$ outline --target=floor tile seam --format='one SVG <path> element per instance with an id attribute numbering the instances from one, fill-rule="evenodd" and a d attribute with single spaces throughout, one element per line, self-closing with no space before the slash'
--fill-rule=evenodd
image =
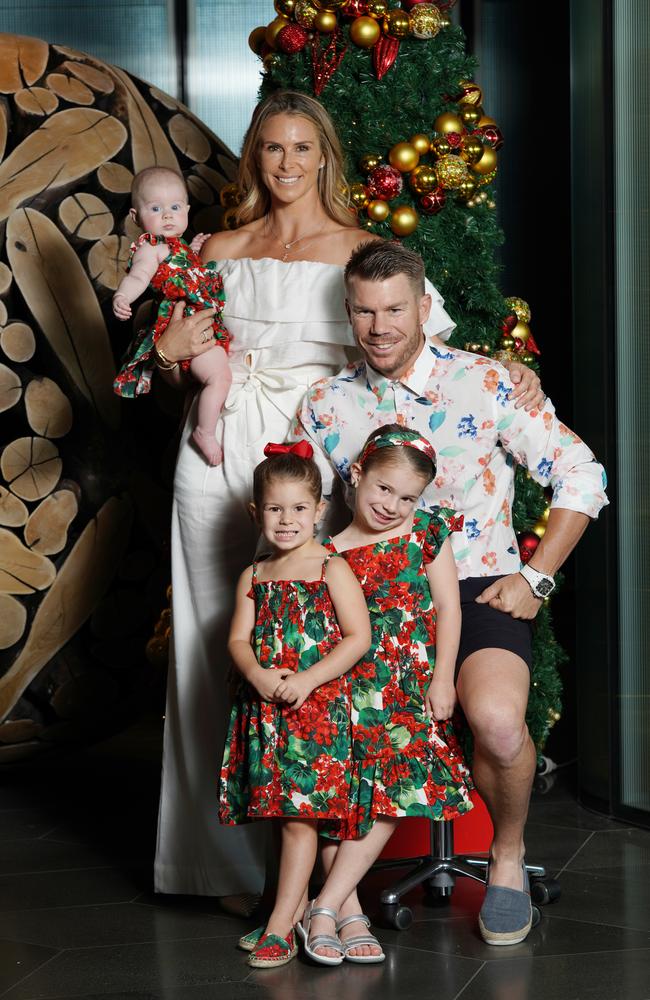
<path id="1" fill-rule="evenodd" d="M 486 966 L 488 962 L 483 961 L 480 966 L 476 971 L 470 978 L 463 986 L 460 991 L 456 994 L 453 1000 L 460 1000 L 462 995 L 471 984 L 480 974 Z"/>
<path id="2" fill-rule="evenodd" d="M 593 865 L 590 867 L 574 867 L 566 870 L 572 872 L 596 873 L 613 869 L 619 869 L 625 872 L 630 873 L 632 869 L 643 869 L 645 875 L 645 869 L 650 869 L 650 860 L 647 862 L 635 862 L 628 864 L 612 864 L 600 866 Z M 615 876 L 604 876 L 610 878 L 618 878 Z"/>
<path id="3" fill-rule="evenodd" d="M 596 829 L 589 827 L 581 827 L 569 826 L 559 823 L 551 823 L 542 821 L 535 819 L 529 819 L 526 826 L 540 826 L 546 828 L 555 829 L 560 831 L 580 833 L 613 833 L 618 834 L 635 830 L 639 830 L 639 827 L 624 827 Z"/>
<path id="4" fill-rule="evenodd" d="M 24 914 L 39 913 L 49 911 L 56 911 L 64 909 L 83 909 L 93 907 L 100 907 L 120 905 L 132 905 L 131 899 L 117 899 L 103 902 L 99 901 L 87 903 L 65 904 L 18 909 L 14 908 L 7 910 L 3 910 L 0 906 L 0 917 L 12 914 Z"/>
<path id="5" fill-rule="evenodd" d="M 159 943 L 170 945 L 175 943 L 190 942 L 196 943 L 204 941 L 211 941 L 225 939 L 239 940 L 240 934 L 207 935 L 194 937 L 164 938 L 155 938 L 139 941 L 123 941 L 104 944 L 98 944 L 75 946 L 68 946 L 59 949 L 59 956 L 70 953 L 74 954 L 96 950 L 99 951 L 109 949 L 132 948 L 155 945 Z M 49 947 L 44 944 L 39 947 Z"/>
<path id="6" fill-rule="evenodd" d="M 484 964 L 486 960 L 470 956 L 453 953 L 453 954 L 448 951 L 442 951 L 407 945 L 402 945 L 391 942 L 382 941 L 382 947 L 391 949 L 396 948 L 402 951 L 413 951 L 428 955 L 434 955 L 448 959 L 460 959 L 474 963 L 478 962 Z"/>
<path id="7" fill-rule="evenodd" d="M 565 863 L 563 867 L 556 872 L 555 878 L 559 879 L 559 878 L 572 862 L 595 836 L 595 832 L 592 832 L 574 852 L 569 859 Z"/>
<path id="8" fill-rule="evenodd" d="M 590 927 L 605 927 L 617 930 L 630 931 L 641 933 L 650 933 L 650 928 L 644 927 L 631 926 L 626 924 L 619 924 L 594 920 L 565 917 L 561 915 L 553 914 L 544 914 L 544 917 L 550 920 L 571 920 L 575 922 L 584 924 Z"/>
<path id="9" fill-rule="evenodd" d="M 59 957 L 60 951 L 55 954 L 50 956 L 38 965 L 30 970 L 26 975 L 16 982 L 15 982 L 6 990 L 0 993 L 0 997 L 4 997 L 17 988 L 22 984 L 27 982 L 30 978 L 38 972 L 41 972 L 46 966 Z"/>

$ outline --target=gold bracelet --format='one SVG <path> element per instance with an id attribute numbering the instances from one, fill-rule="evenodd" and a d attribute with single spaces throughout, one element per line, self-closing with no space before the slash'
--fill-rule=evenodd
<path id="1" fill-rule="evenodd" d="M 165 356 L 162 350 L 155 344 L 153 348 L 155 357 L 155 362 L 158 368 L 163 371 L 172 371 L 178 367 L 178 362 L 173 362 Z"/>

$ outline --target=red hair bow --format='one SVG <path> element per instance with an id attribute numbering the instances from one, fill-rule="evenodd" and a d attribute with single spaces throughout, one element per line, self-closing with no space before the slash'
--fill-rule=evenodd
<path id="1" fill-rule="evenodd" d="M 273 443 L 267 443 L 264 449 L 264 455 L 268 457 L 281 454 L 295 454 L 297 457 L 308 460 L 313 457 L 313 448 L 307 441 L 302 440 L 293 444 Z"/>

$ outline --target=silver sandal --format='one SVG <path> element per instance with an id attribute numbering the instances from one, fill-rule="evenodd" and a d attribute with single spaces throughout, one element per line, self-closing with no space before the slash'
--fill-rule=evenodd
<path id="1" fill-rule="evenodd" d="M 382 949 L 382 945 L 373 934 L 362 934 L 340 941 L 344 951 L 344 957 L 347 961 L 360 964 L 378 964 L 384 961 L 386 957 Z M 365 914 L 354 914 L 343 919 L 336 924 L 336 935 L 345 927 L 354 922 L 363 922 L 369 929 L 371 922 Z M 351 949 L 365 945 L 377 947 L 381 950 L 379 955 L 349 955 Z"/>
<path id="2" fill-rule="evenodd" d="M 342 964 L 345 956 L 345 949 L 337 936 L 324 934 L 320 934 L 310 939 L 311 919 L 316 916 L 326 916 L 333 920 L 336 925 L 337 913 L 328 907 L 314 907 L 314 901 L 307 904 L 302 921 L 297 922 L 296 929 L 303 942 L 305 954 L 316 963 L 331 966 L 337 966 Z M 339 952 L 339 957 L 328 956 L 317 954 L 315 949 L 319 947 L 327 947 Z"/>

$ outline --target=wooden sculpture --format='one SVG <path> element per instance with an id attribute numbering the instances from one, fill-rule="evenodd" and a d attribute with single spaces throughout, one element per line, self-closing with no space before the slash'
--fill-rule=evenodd
<path id="1" fill-rule="evenodd" d="M 118 727 L 151 681 L 143 647 L 165 598 L 170 455 L 164 446 L 172 440 L 176 423 L 163 393 L 135 401 L 120 401 L 111 388 L 116 366 L 135 328 L 114 319 L 110 305 L 137 230 L 128 215 L 132 174 L 149 165 L 165 165 L 181 171 L 188 182 L 193 230 L 211 232 L 221 227 L 220 189 L 234 179 L 237 164 L 232 154 L 187 108 L 155 88 L 91 56 L 33 38 L 0 34 L 0 411 L 0 763 L 37 753 L 59 741 L 89 737 Z M 148 307 L 144 302 L 133 323 L 140 322 Z"/>

